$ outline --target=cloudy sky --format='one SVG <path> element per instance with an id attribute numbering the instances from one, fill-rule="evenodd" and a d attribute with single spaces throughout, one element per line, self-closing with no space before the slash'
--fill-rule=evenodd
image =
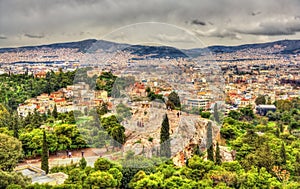
<path id="1" fill-rule="evenodd" d="M 0 0 L 0 47 L 10 47 L 51 43 L 55 42 L 76 41 L 90 38 L 111 40 L 119 42 L 134 43 L 155 43 L 179 46 L 183 48 L 212 45 L 232 45 L 263 42 L 285 39 L 300 39 L 300 0 L 294 0 L 200 0 L 127 0 Z"/>

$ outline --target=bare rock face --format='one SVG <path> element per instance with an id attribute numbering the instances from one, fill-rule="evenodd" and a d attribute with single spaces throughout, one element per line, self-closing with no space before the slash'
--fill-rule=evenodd
<path id="1" fill-rule="evenodd" d="M 131 119 L 125 124 L 127 140 L 124 146 L 124 152 L 131 150 L 137 155 L 143 155 L 150 158 L 150 157 L 159 155 L 160 139 L 160 131 L 164 113 L 167 113 L 169 119 L 170 129 L 170 135 L 171 151 L 174 163 L 178 166 L 181 166 L 185 164 L 185 159 L 191 157 L 194 149 L 198 144 L 201 150 L 205 150 L 206 148 L 207 125 L 210 120 L 204 119 L 196 115 L 188 114 L 182 112 L 180 116 L 177 115 L 178 111 L 174 110 L 173 111 L 169 110 L 169 111 L 153 108 L 137 108 Z M 213 132 L 212 132 L 214 138 L 218 135 L 219 129 L 216 125 L 212 125 Z"/>
<path id="2" fill-rule="evenodd" d="M 228 147 L 222 146 L 220 146 L 220 153 L 222 157 L 222 161 L 233 161 L 234 159 L 233 151 L 231 151 Z"/>
<path id="3" fill-rule="evenodd" d="M 135 104 L 132 108 L 133 110 L 133 114 L 130 120 L 125 120 L 127 121 L 121 124 L 126 128 L 125 134 L 126 136 L 126 142 L 123 148 L 125 152 L 130 150 L 136 153 L 134 155 L 143 155 L 147 157 L 152 157 L 152 155 L 157 155 L 157 148 L 159 147 L 160 137 L 160 131 L 163 118 L 166 112 L 163 108 L 159 106 L 159 103 L 154 103 L 150 104 L 145 102 L 140 102 Z"/>
<path id="4" fill-rule="evenodd" d="M 191 157 L 196 146 L 198 145 L 203 152 L 206 148 L 207 128 L 207 127 L 209 120 L 197 117 L 187 117 L 183 119 L 182 120 L 178 128 L 180 130 L 178 131 L 180 138 L 179 136 L 177 141 L 179 145 L 175 145 L 177 144 L 171 142 L 172 146 L 172 153 L 174 149 L 173 160 L 173 161 L 176 166 L 183 166 L 185 163 L 186 159 L 190 158 Z M 213 136 L 213 140 L 219 131 L 219 128 L 215 125 L 213 123 L 212 127 L 213 133 L 212 131 Z"/>

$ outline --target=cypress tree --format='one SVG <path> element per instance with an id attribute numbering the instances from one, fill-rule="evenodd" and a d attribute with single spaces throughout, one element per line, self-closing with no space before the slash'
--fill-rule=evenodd
<path id="1" fill-rule="evenodd" d="M 280 137 L 280 131 L 278 127 L 276 130 L 275 136 L 276 135 L 278 137 Z"/>
<path id="2" fill-rule="evenodd" d="M 284 143 L 283 142 L 281 146 L 280 155 L 282 160 L 282 164 L 286 164 L 286 152 Z"/>
<path id="3" fill-rule="evenodd" d="M 283 124 L 280 122 L 279 124 L 280 132 L 282 133 L 284 130 Z"/>
<path id="4" fill-rule="evenodd" d="M 208 154 L 207 159 L 211 161 L 214 161 L 214 152 L 213 145 L 210 145 L 208 149 L 207 148 L 207 152 Z"/>
<path id="5" fill-rule="evenodd" d="M 58 116 L 57 107 L 55 103 L 54 108 L 52 112 L 52 116 L 56 119 Z"/>
<path id="6" fill-rule="evenodd" d="M 295 168 L 295 174 L 296 176 L 300 176 L 300 153 L 297 153 L 296 156 L 296 161 L 294 166 Z"/>
<path id="7" fill-rule="evenodd" d="M 206 143 L 207 147 L 206 145 L 207 149 L 207 156 L 208 154 L 207 159 L 213 161 L 214 161 L 213 143 L 212 140 L 212 127 L 211 122 L 208 122 L 207 131 L 207 145 Z"/>
<path id="8" fill-rule="evenodd" d="M 19 133 L 18 135 L 19 128 L 18 124 L 14 125 L 13 126 L 13 133 L 15 138 L 19 139 Z"/>
<path id="9" fill-rule="evenodd" d="M 218 111 L 217 103 L 215 103 L 214 106 L 214 118 L 217 123 L 220 123 L 220 119 Z"/>
<path id="10" fill-rule="evenodd" d="M 158 147 L 156 149 L 156 156 L 159 157 L 160 155 L 160 151 Z"/>
<path id="11" fill-rule="evenodd" d="M 47 111 L 47 115 L 48 117 L 51 116 L 51 112 L 49 108 Z"/>
<path id="12" fill-rule="evenodd" d="M 194 149 L 194 154 L 199 156 L 200 157 L 203 155 L 200 149 L 198 143 L 197 145 Z"/>
<path id="13" fill-rule="evenodd" d="M 216 151 L 215 158 L 216 156 L 216 161 L 215 161 L 217 165 L 221 165 L 222 163 L 222 158 L 220 152 L 219 144 L 217 141 L 216 147 Z"/>
<path id="14" fill-rule="evenodd" d="M 296 162 L 299 162 L 300 163 L 300 153 L 298 153 L 296 154 Z M 299 172 L 300 173 L 300 172 Z M 299 174 L 300 175 L 300 174 Z"/>
<path id="15" fill-rule="evenodd" d="M 170 137 L 169 128 L 170 130 L 169 122 L 167 114 L 165 114 L 164 120 L 163 120 L 161 128 L 160 139 L 160 155 L 168 158 L 171 157 L 171 150 Z"/>
<path id="16" fill-rule="evenodd" d="M 143 144 L 142 151 L 142 155 L 145 155 L 145 148 Z"/>
<path id="17" fill-rule="evenodd" d="M 45 171 L 46 173 L 47 175 L 49 171 L 48 157 L 49 159 L 48 154 L 48 146 L 46 137 L 46 133 L 44 129 L 43 133 L 43 137 L 42 150 L 41 165 L 41 169 Z"/>
<path id="18" fill-rule="evenodd" d="M 17 113 L 13 113 L 10 121 L 11 121 L 12 126 L 13 130 L 14 137 L 18 139 L 19 137 L 19 127 L 20 121 Z"/>

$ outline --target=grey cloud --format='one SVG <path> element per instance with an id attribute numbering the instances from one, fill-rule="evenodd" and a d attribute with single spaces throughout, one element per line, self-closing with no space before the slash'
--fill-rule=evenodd
<path id="1" fill-rule="evenodd" d="M 38 38 L 38 39 L 46 37 L 42 34 L 43 35 L 35 35 L 26 33 L 26 34 L 23 35 L 29 38 Z"/>
<path id="2" fill-rule="evenodd" d="M 198 20 L 193 20 L 192 19 L 191 24 L 205 26 L 206 24 L 206 23 L 202 21 Z"/>
<path id="3" fill-rule="evenodd" d="M 0 39 L 7 39 L 7 37 L 3 35 L 0 35 Z"/>
<path id="4" fill-rule="evenodd" d="M 286 35 L 292 35 L 296 34 L 296 32 L 290 29 L 286 28 L 268 27 L 269 28 L 261 27 L 260 28 L 256 28 L 244 30 L 235 30 L 239 33 L 242 34 L 259 35 L 275 36 Z"/>
<path id="5" fill-rule="evenodd" d="M 211 29 L 206 31 L 196 30 L 194 31 L 196 35 L 203 37 L 209 37 L 224 38 L 228 38 L 232 39 L 241 40 L 241 36 L 239 35 L 235 32 L 225 29 L 221 29 L 213 28 L 215 29 Z"/>
<path id="6" fill-rule="evenodd" d="M 251 15 L 254 16 L 261 14 L 263 12 L 258 11 L 256 12 L 251 12 Z"/>
<path id="7" fill-rule="evenodd" d="M 163 43 L 167 42 L 170 43 L 193 43 L 193 42 L 190 36 L 184 35 L 185 34 L 177 35 L 169 35 L 163 34 L 159 34 L 151 37 L 153 37 L 153 38 L 158 40 L 159 41 Z"/>
<path id="8" fill-rule="evenodd" d="M 228 38 L 228 43 L 233 38 L 242 38 L 241 43 L 246 42 L 248 34 L 255 35 L 273 35 L 279 33 L 287 35 L 300 35 L 296 26 L 289 25 L 290 23 L 282 22 L 281 27 L 287 28 L 283 31 L 278 31 L 274 28 L 272 29 L 268 26 L 263 25 L 269 18 L 273 18 L 279 15 L 284 19 L 298 14 L 300 7 L 300 0 L 294 0 L 283 1 L 273 0 L 264 1 L 260 0 L 234 0 L 230 1 L 222 0 L 192 0 L 188 1 L 174 0 L 156 0 L 150 1 L 130 0 L 126 1 L 114 0 L 59 0 L 45 1 L 39 0 L 0 0 L 0 33 L 7 35 L 7 45 L 26 44 L 28 41 L 34 43 L 34 40 L 28 40 L 32 37 L 43 36 L 38 34 L 42 33 L 46 36 L 43 40 L 48 42 L 60 40 L 74 40 L 89 37 L 98 38 L 120 27 L 134 23 L 151 21 L 168 23 L 180 26 L 192 31 L 196 27 L 206 25 L 202 28 L 210 29 L 219 28 L 208 36 L 216 37 L 215 42 L 217 44 L 220 38 Z M 24 35 L 25 32 L 31 36 L 24 37 L 20 40 L 17 36 Z M 257 25 L 258 21 L 262 23 L 260 26 Z M 194 19 L 198 18 L 202 20 Z"/>
<path id="9" fill-rule="evenodd" d="M 298 32 L 300 32 L 300 20 L 295 17 L 291 17 L 291 18 L 280 19 L 275 18 L 272 20 L 265 21 L 257 24 L 258 25 L 253 26 L 243 27 L 232 29 L 232 31 L 242 34 L 259 35 L 273 36 L 290 35 L 294 35 Z"/>

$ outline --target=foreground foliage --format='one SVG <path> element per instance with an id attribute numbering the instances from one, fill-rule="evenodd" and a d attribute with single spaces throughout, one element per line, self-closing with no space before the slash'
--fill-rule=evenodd
<path id="1" fill-rule="evenodd" d="M 118 161 L 111 161 L 100 157 L 95 163 L 93 167 L 88 166 L 86 161 L 83 157 L 78 164 L 72 164 L 67 166 L 53 167 L 49 173 L 64 172 L 69 176 L 64 184 L 56 186 L 30 184 L 30 179 L 12 171 L 18 161 L 24 157 L 34 157 L 42 154 L 44 145 L 44 153 L 48 151 L 52 154 L 62 150 L 84 148 L 91 144 L 94 147 L 107 148 L 111 145 L 115 148 L 119 148 L 125 141 L 125 129 L 119 121 L 130 116 L 130 109 L 122 104 L 117 109 L 119 115 L 115 116 L 105 115 L 109 112 L 107 104 L 103 104 L 94 111 L 63 113 L 53 112 L 41 115 L 36 111 L 24 118 L 20 117 L 10 109 L 15 109 L 15 104 L 27 98 L 37 95 L 42 92 L 48 92 L 62 86 L 49 87 L 46 82 L 56 82 L 56 79 L 64 79 L 64 84 L 68 84 L 67 76 L 72 77 L 72 73 L 58 75 L 50 72 L 45 80 L 37 79 L 27 76 L 13 76 L 7 81 L 3 79 L 10 76 L 1 76 L 5 89 L 12 88 L 20 97 L 5 92 L 0 99 L 4 104 L 0 104 L 0 188 L 30 188 L 34 189 L 57 188 L 83 189 L 88 188 L 300 188 L 300 140 L 298 135 L 300 128 L 300 98 L 276 101 L 277 112 L 268 112 L 266 116 L 255 115 L 252 109 L 248 107 L 229 112 L 228 116 L 224 118 L 220 133 L 223 139 L 227 141 L 222 144 L 237 152 L 233 162 L 221 162 L 219 142 L 216 149 L 211 148 L 208 155 L 202 153 L 199 148 L 195 150 L 194 154 L 183 167 L 176 167 L 171 160 L 156 158 L 147 158 L 129 153 L 122 159 Z M 97 81 L 95 85 L 100 89 L 106 90 L 111 92 L 115 78 L 111 73 L 104 73 Z M 169 126 L 166 121 L 163 125 L 162 140 L 167 142 Z M 169 99 L 177 109 L 181 105 L 177 103 L 178 99 L 176 96 Z M 37 92 L 21 92 L 31 86 L 30 81 Z M 210 113 L 198 110 L 194 112 L 200 112 L 202 117 L 211 117 Z M 23 85 L 23 79 L 30 82 Z M 79 116 L 76 120 L 74 113 Z M 204 159 L 209 155 L 209 160 Z M 169 153 L 163 156 L 169 157 Z"/>

